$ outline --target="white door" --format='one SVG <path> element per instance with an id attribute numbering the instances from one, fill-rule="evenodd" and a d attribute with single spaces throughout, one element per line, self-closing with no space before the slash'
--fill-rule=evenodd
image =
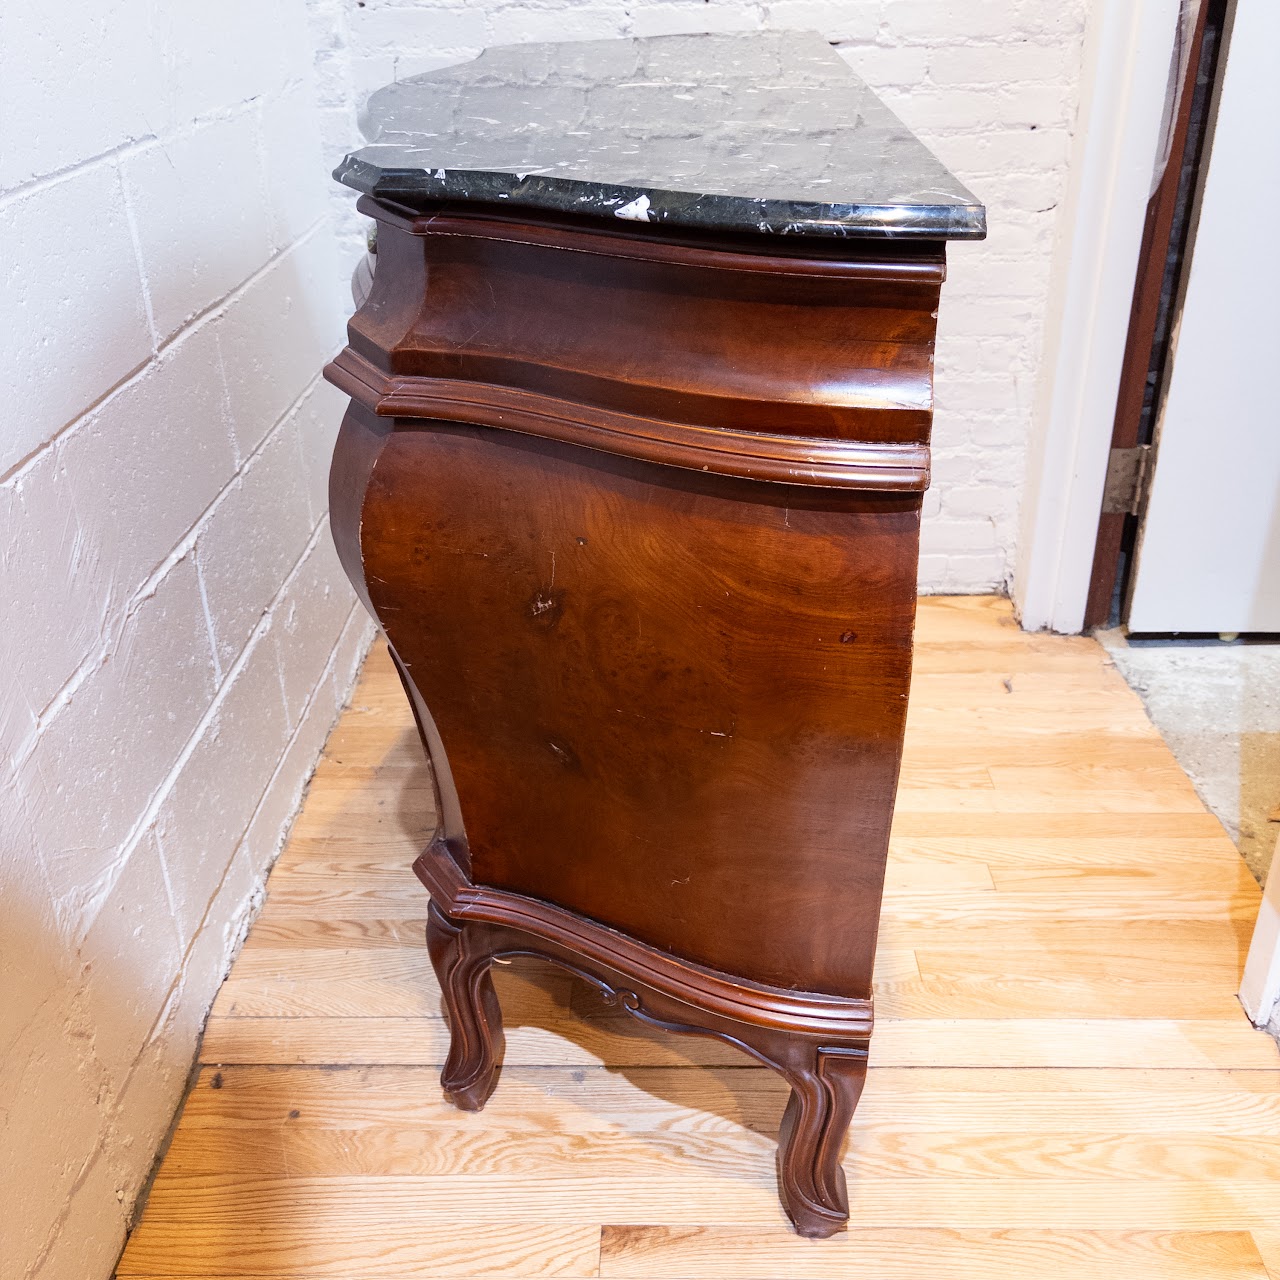
<path id="1" fill-rule="evenodd" d="M 1179 327 L 1175 336 L 1167 394 L 1157 431 L 1154 475 L 1139 538 L 1127 624 L 1132 632 L 1280 632 L 1280 251 L 1276 244 L 1280 207 L 1280 4 L 1275 0 L 1238 0 Z"/>

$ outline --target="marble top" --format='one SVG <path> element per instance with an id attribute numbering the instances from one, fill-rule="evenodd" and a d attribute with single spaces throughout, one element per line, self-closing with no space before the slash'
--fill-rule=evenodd
<path id="1" fill-rule="evenodd" d="M 710 34 L 494 47 L 464 64 L 408 78 L 373 93 L 362 114 L 361 129 L 369 144 L 345 158 L 333 176 L 350 187 L 415 209 L 441 200 L 474 202 L 721 231 L 834 236 L 976 239 L 985 236 L 985 209 L 869 89 L 822 36 L 813 32 L 772 31 L 742 34 Z"/>

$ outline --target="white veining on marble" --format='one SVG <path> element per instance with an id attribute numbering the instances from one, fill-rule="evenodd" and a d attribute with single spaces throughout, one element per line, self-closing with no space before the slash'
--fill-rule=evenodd
<path id="1" fill-rule="evenodd" d="M 614 210 L 614 216 L 620 218 L 646 222 L 650 220 L 649 212 L 650 200 L 648 196 L 643 194 L 634 200 Z"/>

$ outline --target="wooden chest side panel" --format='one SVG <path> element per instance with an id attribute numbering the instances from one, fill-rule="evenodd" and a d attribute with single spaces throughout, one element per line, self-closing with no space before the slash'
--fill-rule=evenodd
<path id="1" fill-rule="evenodd" d="M 920 496 L 841 493 L 705 476 L 488 428 L 402 422 L 381 447 L 363 506 L 360 535 L 370 600 L 434 720 L 457 792 L 474 881 L 546 899 L 687 959 L 755 981 L 851 996 L 868 996 L 885 854 L 900 756 L 909 678 Z"/>
<path id="2" fill-rule="evenodd" d="M 654 256 L 655 246 L 633 239 L 623 257 L 613 237 L 535 228 L 520 233 L 504 225 L 425 219 L 412 226 L 379 213 L 379 266 L 368 301 L 350 324 L 351 348 L 387 373 L 402 378 L 441 379 L 539 394 L 568 403 L 676 422 L 785 435 L 881 441 L 927 441 L 930 420 L 935 322 L 943 269 L 940 246 L 913 246 L 911 256 L 832 263 L 787 262 L 788 271 L 761 271 L 759 255 L 687 251 L 674 260 Z"/>

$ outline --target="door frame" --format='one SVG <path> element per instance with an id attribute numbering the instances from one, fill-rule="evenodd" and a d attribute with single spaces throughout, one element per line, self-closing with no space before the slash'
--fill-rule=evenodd
<path id="1" fill-rule="evenodd" d="M 1118 393 L 1146 217 L 1161 137 L 1181 0 L 1096 0 L 1087 22 L 1076 133 L 1052 267 L 1043 361 L 1034 407 L 1017 563 L 1012 588 L 1015 609 L 1024 629 L 1079 633 L 1087 604 Z"/>
<path id="2" fill-rule="evenodd" d="M 1154 469 L 1155 423 L 1171 364 L 1173 331 L 1185 289 L 1206 159 L 1205 145 L 1212 132 L 1217 92 L 1218 55 L 1227 33 L 1224 15 L 1229 0 L 1201 0 L 1181 51 L 1177 98 L 1164 143 L 1163 171 L 1148 204 L 1110 444 L 1110 451 L 1148 447 L 1144 476 L 1148 482 Z M 1146 509 L 1144 496 L 1127 511 L 1101 509 L 1083 629 L 1107 625 L 1118 585 L 1126 590 L 1120 618 L 1127 614 L 1138 525 Z M 1129 554 L 1122 581 L 1122 560 L 1127 549 Z M 1208 81 L 1202 89 L 1198 81 L 1203 70 Z M 1155 386 L 1147 385 L 1154 369 Z"/>

